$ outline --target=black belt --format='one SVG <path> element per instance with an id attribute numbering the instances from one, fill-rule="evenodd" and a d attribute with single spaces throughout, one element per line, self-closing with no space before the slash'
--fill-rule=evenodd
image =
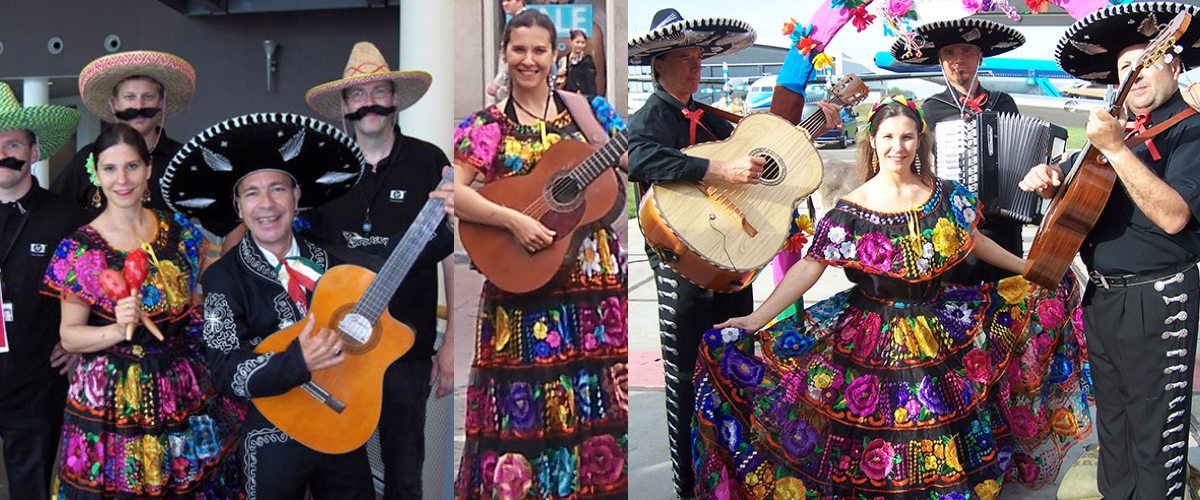
<path id="1" fill-rule="evenodd" d="M 1116 287 L 1132 287 L 1157 282 L 1176 274 L 1188 271 L 1197 265 L 1194 261 L 1189 263 L 1180 264 L 1168 269 L 1136 274 L 1120 275 L 1102 275 L 1095 271 L 1089 272 L 1089 278 L 1093 283 L 1106 289 Z"/>

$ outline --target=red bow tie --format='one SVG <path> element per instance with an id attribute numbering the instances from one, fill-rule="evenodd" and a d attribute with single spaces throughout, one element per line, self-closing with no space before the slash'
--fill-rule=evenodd
<path id="1" fill-rule="evenodd" d="M 965 96 L 959 96 L 959 103 L 974 111 L 972 112 L 978 113 L 982 111 L 982 105 L 986 103 L 988 95 L 984 93 L 981 93 L 973 98 L 968 98 Z"/>
<path id="2" fill-rule="evenodd" d="M 1136 134 L 1140 134 L 1146 132 L 1147 126 L 1151 124 L 1151 119 L 1148 112 L 1142 112 L 1137 114 L 1135 120 L 1126 122 L 1125 126 L 1127 133 L 1125 137 L 1127 139 Z M 1153 160 L 1157 161 L 1161 160 L 1161 156 L 1153 142 L 1153 139 L 1148 139 L 1146 144 Z"/>
<path id="3" fill-rule="evenodd" d="M 700 121 L 704 114 L 704 110 L 700 109 L 694 110 L 690 110 L 685 108 L 681 110 L 683 114 L 690 121 L 689 136 L 689 145 L 696 145 L 696 127 L 698 125 L 708 131 L 709 135 L 715 138 L 716 136 L 710 131 Z"/>

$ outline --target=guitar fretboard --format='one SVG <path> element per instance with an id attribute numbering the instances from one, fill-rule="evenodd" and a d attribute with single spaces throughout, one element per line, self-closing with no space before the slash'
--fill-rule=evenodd
<path id="1" fill-rule="evenodd" d="M 579 166 L 572 170 L 568 177 L 573 180 L 580 186 L 587 186 L 608 168 L 617 162 L 620 157 L 626 150 L 628 146 L 627 132 L 623 130 L 612 137 L 607 143 L 582 162 Z"/>
<path id="2" fill-rule="evenodd" d="M 425 204 L 362 297 L 355 307 L 354 312 L 362 315 L 374 324 L 385 310 L 393 294 L 412 267 L 417 257 L 432 238 L 445 216 L 444 205 L 441 199 L 431 197 Z M 442 179 L 440 183 L 453 182 L 453 167 Z"/>

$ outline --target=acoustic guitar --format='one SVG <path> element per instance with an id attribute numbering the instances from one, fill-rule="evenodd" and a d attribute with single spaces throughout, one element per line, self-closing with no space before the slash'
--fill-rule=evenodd
<path id="1" fill-rule="evenodd" d="M 395 320 L 386 310 L 391 297 L 412 267 L 417 257 L 433 236 L 445 216 L 441 199 L 430 198 L 426 203 L 378 273 L 353 265 L 340 265 L 331 268 L 318 280 L 308 314 L 299 322 L 264 339 L 255 349 L 256 353 L 283 352 L 301 332 L 310 317 L 315 317 L 315 332 L 322 328 L 329 328 L 341 335 L 345 361 L 338 366 L 313 372 L 311 381 L 280 395 L 252 399 L 253 403 L 268 420 L 302 444 L 322 453 L 339 454 L 356 450 L 366 442 L 377 427 L 381 409 L 383 376 L 386 368 L 411 348 L 415 340 L 412 327 Z M 452 169 L 440 182 L 452 182 Z"/>
<path id="2" fill-rule="evenodd" d="M 728 160 L 746 156 L 762 157 L 766 162 L 758 184 L 734 184 L 722 182 L 684 181 L 655 184 L 644 194 L 639 211 L 639 221 L 646 240 L 658 257 L 690 281 L 709 290 L 730 293 L 744 289 L 784 246 L 789 235 L 791 215 L 800 201 L 811 194 L 821 184 L 824 166 L 810 139 L 825 124 L 824 113 L 814 112 L 797 126 L 771 113 L 753 113 L 741 118 L 729 139 L 693 145 L 682 150 L 685 154 L 715 160 Z M 868 89 L 856 75 L 849 74 L 834 86 L 829 101 L 840 106 L 851 106 L 867 97 Z"/>
<path id="3" fill-rule="evenodd" d="M 1083 147 L 1051 202 L 1033 242 L 1022 274 L 1028 280 L 1049 289 L 1054 289 L 1062 279 L 1086 237 L 1097 221 L 1107 202 L 1117 177 L 1112 167 L 1098 150 L 1088 141 Z M 1191 15 L 1182 11 L 1148 45 L 1132 66 L 1117 91 L 1108 112 L 1117 117 L 1139 72 L 1164 56 L 1187 29 Z"/>
<path id="4" fill-rule="evenodd" d="M 525 175 L 499 179 L 480 188 L 478 192 L 492 202 L 518 210 L 534 218 L 556 233 L 552 245 L 533 253 L 528 252 L 506 228 L 460 220 L 459 235 L 463 246 L 480 272 L 494 285 L 510 293 L 527 293 L 541 288 L 549 283 L 573 262 L 583 238 L 597 221 L 606 226 L 624 211 L 625 187 L 611 166 L 616 164 L 628 146 L 627 131 L 621 131 L 596 151 L 584 142 L 563 139 L 547 149 L 533 171 Z"/>

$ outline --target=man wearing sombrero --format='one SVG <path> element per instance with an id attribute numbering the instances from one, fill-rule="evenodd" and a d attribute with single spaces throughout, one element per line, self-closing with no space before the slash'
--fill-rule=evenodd
<path id="1" fill-rule="evenodd" d="M 151 153 L 152 175 L 149 183 L 147 207 L 157 209 L 165 209 L 160 186 L 161 174 L 182 144 L 167 136 L 162 126 L 167 118 L 178 114 L 192 99 L 195 89 L 196 72 L 187 61 L 168 53 L 151 51 L 133 51 L 106 55 L 91 62 L 81 70 L 78 81 L 79 91 L 83 102 L 89 111 L 106 123 L 123 122 L 135 128 L 142 136 Z M 101 213 L 105 202 L 98 189 L 89 182 L 84 166 L 92 150 L 92 143 L 81 148 L 53 182 L 52 190 L 86 208 L 90 219 Z M 231 228 L 205 228 L 218 234 L 225 234 Z"/>
<path id="2" fill-rule="evenodd" d="M 446 155 L 433 144 L 402 134 L 393 117 L 420 99 L 431 85 L 431 74 L 421 71 L 391 71 L 381 52 L 370 42 L 359 42 L 354 46 L 341 79 L 316 86 L 307 92 L 306 100 L 313 109 L 330 120 L 344 120 L 369 165 L 360 182 L 345 195 L 305 214 L 311 228 L 305 234 L 337 246 L 379 253 L 391 242 L 401 237 L 416 218 L 431 191 L 438 187 L 443 166 L 450 165 Z M 385 499 L 420 498 L 423 494 L 422 471 L 425 455 L 424 437 L 426 406 L 432 381 L 438 384 L 437 397 L 442 397 L 452 391 L 453 350 L 452 335 L 447 335 L 441 348 L 435 352 L 438 295 L 437 260 L 441 260 L 447 303 L 453 303 L 451 286 L 453 241 L 445 224 L 438 230 L 447 233 L 430 244 L 433 257 L 427 264 L 414 268 L 390 299 L 390 309 L 397 319 L 413 327 L 417 338 L 412 349 L 389 367 L 385 375 L 383 413 L 379 428 L 384 466 Z"/>
<path id="3" fill-rule="evenodd" d="M 317 283 L 326 270 L 340 262 L 318 244 L 293 234 L 292 223 L 297 212 L 318 206 L 347 192 L 361 177 L 364 166 L 362 154 L 347 135 L 331 125 L 300 115 L 271 113 L 236 117 L 208 128 L 183 146 L 163 174 L 164 199 L 171 209 L 210 225 L 244 222 L 249 237 L 241 238 L 234 250 L 209 267 L 202 276 L 205 321 L 204 336 L 214 387 L 226 395 L 241 400 L 281 394 L 310 380 L 311 372 L 335 366 L 344 360 L 338 335 L 324 328 L 314 336 L 303 332 L 284 353 L 259 355 L 252 351 L 262 339 L 305 318 Z M 247 497 L 258 499 L 301 499 L 308 488 L 314 499 L 374 499 L 365 447 L 340 455 L 323 454 L 300 444 L 264 417 L 254 405 L 249 405 L 242 425 L 241 460 Z"/>
<path id="4" fill-rule="evenodd" d="M 0 301 L 3 305 L 3 324 L 0 332 L 0 436 L 4 443 L 4 461 L 10 489 L 22 498 L 47 499 L 62 424 L 66 392 L 66 372 L 71 358 L 63 349 L 59 338 L 60 308 L 58 302 L 37 292 L 43 275 L 59 242 L 82 223 L 82 215 L 74 204 L 42 188 L 32 178 L 30 167 L 40 159 L 52 156 L 74 133 L 80 119 L 77 110 L 62 106 L 42 106 L 22 107 L 7 84 L 0 83 L 0 258 Z"/>
<path id="5" fill-rule="evenodd" d="M 917 65 L 939 65 L 947 84 L 946 90 L 927 98 L 922 105 L 929 130 L 933 133 L 940 122 L 962 119 L 986 111 L 1019 113 L 1016 103 L 1010 95 L 1000 91 L 991 91 L 982 87 L 978 80 L 978 69 L 984 58 L 1002 54 L 1022 45 L 1026 38 L 1013 28 L 990 21 L 971 18 L 931 22 L 916 28 L 914 32 L 922 43 L 919 54 L 906 45 L 902 38 L 892 45 L 891 54 L 898 62 Z M 945 282 L 975 286 L 987 282 L 994 282 L 1013 274 L 991 265 L 971 255 L 942 276 Z M 1017 221 L 1002 217 L 993 217 L 985 220 L 977 229 L 1015 255 L 1024 256 L 1021 233 L 1022 225 Z"/>
<path id="6" fill-rule="evenodd" d="M 641 109 L 631 117 L 629 128 L 629 154 L 630 176 L 644 193 L 650 184 L 686 180 L 716 180 L 734 183 L 757 183 L 764 164 L 763 159 L 749 156 L 727 161 L 719 161 L 685 155 L 680 150 L 690 145 L 728 138 L 734 129 L 732 123 L 697 108 L 691 96 L 698 89 L 702 59 L 733 54 L 751 46 L 756 38 L 756 32 L 744 21 L 721 18 L 684 19 L 676 9 L 664 9 L 655 14 L 650 32 L 629 42 L 629 65 L 649 65 L 656 90 Z M 754 308 L 751 288 L 733 294 L 715 293 L 695 285 L 673 270 L 648 248 L 659 296 L 659 319 L 665 381 L 668 428 L 676 491 L 681 498 L 692 498 L 695 484 L 691 453 L 691 427 L 694 396 L 692 378 L 702 333 L 714 324 L 728 318 L 747 314 Z M 836 123 L 837 107 L 822 102 L 828 123 Z"/>
<path id="7" fill-rule="evenodd" d="M 1084 297 L 1082 318 L 1094 387 L 1100 449 L 1097 482 L 1104 499 L 1186 498 L 1188 434 L 1198 317 L 1196 302 L 1200 297 L 1200 274 L 1195 267 L 1200 251 L 1200 117 L 1190 116 L 1130 150 L 1124 139 L 1189 111 L 1177 85 L 1180 74 L 1200 63 L 1200 29 L 1192 27 L 1168 48 L 1165 57 L 1156 58 L 1133 79 L 1121 116 L 1113 117 L 1103 108 L 1093 108 L 1086 127 L 1088 139 L 1106 159 L 1119 179 L 1095 225 L 1085 238 L 1080 253 L 1093 281 Z M 1178 3 L 1140 2 L 1109 7 L 1084 17 L 1066 30 L 1055 51 L 1059 66 L 1072 76 L 1104 84 L 1126 82 L 1133 64 L 1153 38 L 1181 11 L 1200 15 L 1200 7 Z M 1021 183 L 1021 188 L 1049 197 L 1062 187 L 1063 171 L 1069 163 L 1035 166 Z"/>

